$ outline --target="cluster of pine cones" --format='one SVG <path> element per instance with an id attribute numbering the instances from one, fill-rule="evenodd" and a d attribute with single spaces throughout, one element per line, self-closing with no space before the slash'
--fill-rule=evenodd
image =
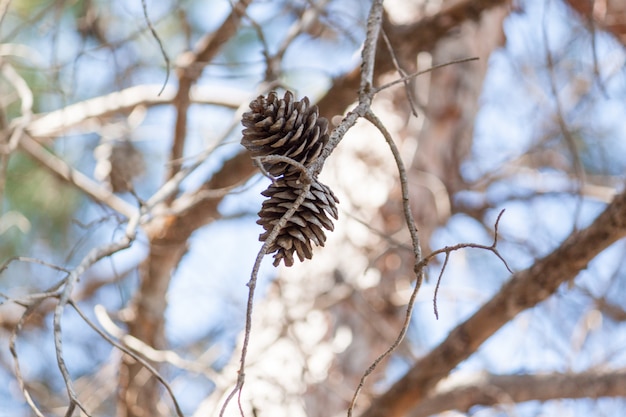
<path id="1" fill-rule="evenodd" d="M 322 150 L 328 141 L 328 120 L 320 116 L 316 105 L 311 106 L 307 97 L 295 102 L 292 92 L 287 91 L 281 100 L 274 91 L 267 96 L 260 96 L 250 103 L 250 111 L 243 114 L 242 123 L 245 127 L 241 144 L 251 152 L 252 157 L 259 158 L 275 155 L 287 157 L 307 168 L 317 160 Z M 278 266 L 282 260 L 287 267 L 294 264 L 294 253 L 301 261 L 312 258 L 312 243 L 323 247 L 326 239 L 324 229 L 332 231 L 334 227 L 330 217 L 337 219 L 337 198 L 328 187 L 312 177 L 312 183 L 302 203 L 266 252 L 275 253 L 273 265 Z M 265 241 L 281 218 L 293 205 L 296 200 L 305 190 L 305 176 L 297 166 L 285 162 L 262 161 L 264 169 L 275 178 L 273 183 L 261 194 L 268 198 L 263 202 L 257 223 L 263 226 L 265 232 L 260 235 L 259 240 Z"/>

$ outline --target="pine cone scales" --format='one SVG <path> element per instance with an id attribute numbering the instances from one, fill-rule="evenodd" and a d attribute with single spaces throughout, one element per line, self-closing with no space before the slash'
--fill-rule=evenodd
<path id="1" fill-rule="evenodd" d="M 253 157 L 261 157 L 271 155 L 280 155 L 288 157 L 306 166 L 315 161 L 328 141 L 328 120 L 319 116 L 319 111 L 316 105 L 311 106 L 306 96 L 300 101 L 294 101 L 293 93 L 286 91 L 283 99 L 279 99 L 276 93 L 272 92 L 266 97 L 260 96 L 250 103 L 250 111 L 243 114 L 242 123 L 245 128 L 241 142 L 251 153 Z M 275 176 L 279 176 L 295 169 L 285 162 L 265 164 L 266 171 Z"/>
<path id="2" fill-rule="evenodd" d="M 301 261 L 312 258 L 312 244 L 319 246 L 324 246 L 326 239 L 324 229 L 331 231 L 335 228 L 330 217 L 337 219 L 338 213 L 336 206 L 338 200 L 329 188 L 315 179 L 307 193 L 304 201 L 280 232 L 273 244 L 268 248 L 267 253 L 275 252 L 273 265 L 277 267 L 282 259 L 286 266 L 292 266 L 294 262 L 294 252 Z M 299 174 L 280 178 L 261 194 L 267 198 L 262 206 L 257 223 L 263 226 L 266 231 L 258 237 L 260 241 L 265 241 L 282 216 L 291 208 L 298 197 L 304 190 L 304 185 L 298 180 Z"/>
<path id="3" fill-rule="evenodd" d="M 249 150 L 253 157 L 261 157 L 274 155 L 287 157 L 307 167 L 316 161 L 329 140 L 327 119 L 320 117 L 317 106 L 311 106 L 307 97 L 295 102 L 292 92 L 287 91 L 282 99 L 273 91 L 267 97 L 261 96 L 251 102 L 249 111 L 243 114 L 242 121 L 244 128 L 241 144 Z M 330 189 L 313 178 L 302 203 L 280 231 L 276 238 L 267 249 L 266 253 L 275 253 L 273 265 L 278 266 L 282 260 L 286 266 L 293 266 L 295 254 L 302 261 L 312 258 L 312 245 L 324 246 L 326 239 L 325 230 L 333 231 L 334 227 L 331 217 L 337 220 L 338 212 L 336 206 L 338 201 Z M 263 203 L 257 223 L 263 226 L 265 232 L 259 236 L 259 240 L 265 242 L 280 220 L 294 205 L 306 188 L 301 178 L 305 174 L 296 166 L 283 162 L 268 160 L 263 162 L 265 170 L 277 179 L 261 194 L 267 198 Z"/>

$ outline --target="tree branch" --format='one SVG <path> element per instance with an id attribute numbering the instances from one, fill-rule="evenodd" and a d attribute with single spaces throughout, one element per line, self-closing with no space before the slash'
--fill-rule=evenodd
<path id="1" fill-rule="evenodd" d="M 472 380 L 444 391 L 424 400 L 416 407 L 411 410 L 410 417 L 424 417 L 450 410 L 457 410 L 461 412 L 469 412 L 470 408 L 477 405 L 485 406 L 512 403 L 517 403 L 534 400 L 543 401 L 565 398 L 581 398 L 622 397 L 626 396 L 626 370 L 610 372 L 588 372 L 577 374 L 515 375 L 501 375 L 483 374 Z"/>
<path id="2" fill-rule="evenodd" d="M 373 401 L 370 407 L 364 412 L 363 417 L 398 417 L 404 415 L 426 397 L 431 389 L 455 367 L 477 350 L 480 345 L 523 310 L 533 307 L 553 294 L 563 282 L 574 279 L 581 270 L 602 251 L 618 240 L 626 236 L 626 191 L 616 197 L 589 227 L 572 234 L 554 251 L 527 269 L 514 274 L 499 292 L 467 320 L 453 329 L 444 341 L 416 363 L 407 374 L 398 381 L 385 393 Z"/>
<path id="3" fill-rule="evenodd" d="M 94 200 L 105 204 L 114 210 L 130 219 L 139 211 L 136 208 L 100 185 L 79 171 L 74 169 L 64 161 L 53 154 L 47 151 L 38 143 L 28 135 L 24 133 L 19 142 L 19 147 L 31 157 L 47 168 L 54 174 L 60 178 L 75 186 Z"/>
<path id="4" fill-rule="evenodd" d="M 618 1 L 612 2 L 601 2 L 602 6 L 593 2 L 585 0 L 566 0 L 567 4 L 584 18 L 591 21 L 601 29 L 613 35 L 622 45 L 626 46 L 626 16 L 624 8 Z"/>
<path id="5" fill-rule="evenodd" d="M 177 109 L 177 116 L 174 131 L 174 138 L 169 159 L 171 163 L 166 178 L 170 179 L 180 170 L 180 164 L 176 162 L 182 157 L 187 130 L 188 109 L 190 104 L 190 89 L 200 76 L 205 65 L 216 55 L 219 50 L 237 31 L 242 17 L 251 0 L 241 0 L 233 4 L 233 10 L 219 28 L 199 40 L 194 51 L 183 54 L 178 60 L 178 69 L 179 87 L 174 101 Z"/>
<path id="6" fill-rule="evenodd" d="M 50 137 L 59 135 L 92 119 L 105 117 L 122 112 L 129 111 L 138 106 L 150 106 L 166 104 L 171 104 L 174 100 L 176 95 L 175 88 L 171 86 L 166 87 L 161 95 L 157 96 L 160 86 L 148 84 L 134 86 L 129 88 L 69 105 L 58 110 L 41 115 L 33 115 L 34 120 L 29 123 L 26 130 L 34 138 Z M 236 108 L 248 99 L 248 93 L 239 90 L 223 87 L 208 87 L 197 86 L 189 90 L 190 102 L 201 104 L 214 104 L 232 108 Z"/>
<path id="7" fill-rule="evenodd" d="M 499 5 L 509 3 L 511 0 L 465 0 L 460 1 L 432 16 L 426 17 L 411 25 L 394 25 L 383 15 L 383 29 L 395 51 L 400 62 L 413 61 L 419 52 L 431 51 L 440 40 L 449 35 L 450 31 L 470 19 L 477 20 L 483 12 Z M 320 110 L 328 114 L 327 118 L 331 121 L 333 116 L 343 113 L 348 106 L 355 101 L 354 93 L 358 90 L 361 79 L 360 68 L 356 68 L 345 75 L 334 80 L 332 88 L 318 103 Z M 377 47 L 375 65 L 375 73 L 379 75 L 395 69 L 392 59 L 384 42 L 380 42 Z"/>

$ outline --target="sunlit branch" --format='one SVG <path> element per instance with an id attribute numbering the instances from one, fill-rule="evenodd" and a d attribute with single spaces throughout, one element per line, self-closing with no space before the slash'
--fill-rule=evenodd
<path id="1" fill-rule="evenodd" d="M 529 401 L 544 401 L 567 398 L 583 398 L 622 397 L 626 396 L 626 371 L 605 371 L 561 374 L 556 373 L 537 375 L 503 375 L 481 374 L 465 379 L 457 384 L 441 390 L 426 398 L 410 411 L 407 415 L 411 417 L 425 417 L 441 413 L 450 410 L 456 410 L 466 414 L 473 407 L 479 405 L 487 406 L 508 405 Z"/>
<path id="2" fill-rule="evenodd" d="M 133 217 L 138 211 L 137 209 L 99 184 L 80 172 L 76 170 L 64 161 L 47 150 L 28 135 L 24 134 L 20 140 L 19 145 L 21 149 L 34 159 L 47 168 L 54 174 L 67 181 L 79 189 L 97 202 L 105 204 L 112 209 L 129 218 Z"/>
<path id="3" fill-rule="evenodd" d="M 63 134 L 92 120 L 131 110 L 138 106 L 151 106 L 167 104 L 172 104 L 176 95 L 176 88 L 168 85 L 159 96 L 160 85 L 147 84 L 130 87 L 122 90 L 69 105 L 57 110 L 41 115 L 33 115 L 34 120 L 27 124 L 27 130 L 32 137 L 40 138 L 57 136 Z M 235 109 L 248 99 L 250 93 L 240 90 L 226 87 L 206 86 L 194 86 L 189 91 L 190 102 L 196 104 L 212 104 Z M 99 126 L 98 122 L 94 130 Z"/>

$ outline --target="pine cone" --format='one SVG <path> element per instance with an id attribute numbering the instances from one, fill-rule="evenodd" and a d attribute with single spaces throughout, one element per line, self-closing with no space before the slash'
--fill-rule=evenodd
<path id="1" fill-rule="evenodd" d="M 245 127 L 241 144 L 249 150 L 254 158 L 271 155 L 280 155 L 288 157 L 306 166 L 310 165 L 317 159 L 329 138 L 327 133 L 328 127 L 327 119 L 319 116 L 318 106 L 311 106 L 306 96 L 300 101 L 294 101 L 293 93 L 286 91 L 283 99 L 279 99 L 276 92 L 270 92 L 267 97 L 261 96 L 250 103 L 251 110 L 243 114 L 242 123 Z M 296 171 L 289 164 L 282 162 L 264 164 L 265 169 L 274 176 L 279 176 L 291 171 Z"/>
<path id="2" fill-rule="evenodd" d="M 273 244 L 268 248 L 267 253 L 277 252 L 274 256 L 274 266 L 278 266 L 282 259 L 286 266 L 292 266 L 294 262 L 294 253 L 296 253 L 301 262 L 312 257 L 312 243 L 323 247 L 326 239 L 323 229 L 333 230 L 334 226 L 330 216 L 337 219 L 338 213 L 336 206 L 338 200 L 328 187 L 314 179 L 304 201 L 280 232 Z M 298 197 L 303 191 L 304 185 L 299 179 L 299 174 L 292 174 L 288 176 L 279 178 L 261 194 L 269 198 L 263 202 L 257 223 L 263 226 L 266 231 L 258 237 L 260 241 L 265 241 L 282 216 L 291 208 Z"/>
<path id="3" fill-rule="evenodd" d="M 96 162 L 94 173 L 95 178 L 106 183 L 109 189 L 115 193 L 122 193 L 130 191 L 133 187 L 132 183 L 134 179 L 142 175 L 145 171 L 145 162 L 142 154 L 128 139 L 122 139 L 118 140 L 103 140 L 94 150 L 94 155 Z"/>

